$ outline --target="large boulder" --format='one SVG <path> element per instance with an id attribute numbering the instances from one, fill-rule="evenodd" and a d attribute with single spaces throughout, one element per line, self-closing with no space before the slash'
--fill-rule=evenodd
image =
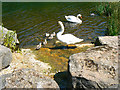
<path id="1" fill-rule="evenodd" d="M 3 87 L 6 88 L 59 88 L 56 82 L 52 79 L 46 76 L 39 74 L 36 70 L 32 69 L 26 69 L 28 68 L 24 69 L 25 68 L 17 70 L 16 70 L 10 75 L 12 76 L 7 77 L 5 81 L 3 82 L 5 82 Z"/>
<path id="2" fill-rule="evenodd" d="M 8 66 L 8 64 L 9 66 L 12 60 L 12 53 L 10 49 L 4 46 L 0 45 L 0 70 Z"/>
<path id="3" fill-rule="evenodd" d="M 87 51 L 71 55 L 69 59 L 69 65 L 68 69 L 72 77 L 72 84 L 74 88 L 88 88 L 86 89 L 93 88 L 112 88 L 110 87 L 116 88 L 116 87 L 118 83 L 118 49 L 116 45 L 118 41 L 116 40 L 110 40 L 115 41 L 114 44 L 111 41 L 109 42 L 106 41 L 106 45 L 101 46 L 97 46 L 89 49 Z"/>
<path id="4" fill-rule="evenodd" d="M 19 43 L 19 42 L 17 38 L 17 34 L 12 31 L 13 30 L 8 30 L 8 29 L 0 25 L 0 44 L 4 44 L 4 43 L 6 36 L 6 35 L 10 37 L 8 38 L 12 37 L 13 39 L 12 44 Z"/>

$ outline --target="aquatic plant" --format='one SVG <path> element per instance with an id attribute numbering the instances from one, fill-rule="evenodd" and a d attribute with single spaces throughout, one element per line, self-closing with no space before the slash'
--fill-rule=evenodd
<path id="1" fill-rule="evenodd" d="M 98 6 L 97 7 L 97 12 L 99 15 L 103 15 L 103 14 L 107 16 L 111 16 L 112 10 L 111 3 L 107 2 L 106 3 L 102 3 Z"/>
<path id="2" fill-rule="evenodd" d="M 108 16 L 108 27 L 107 25 L 106 35 L 114 36 L 120 34 L 120 30 L 119 26 L 120 28 L 119 24 L 120 26 L 119 17 L 120 9 L 119 11 L 120 7 L 120 2 L 104 2 L 106 3 L 102 3 L 98 6 L 97 7 L 97 12 L 99 15 L 103 15 Z"/>
<path id="3" fill-rule="evenodd" d="M 118 24 L 118 19 L 114 17 L 114 14 L 108 21 L 108 27 L 107 25 L 106 35 L 114 36 L 119 34 L 119 30 L 120 31 L 118 27 L 119 27 Z"/>

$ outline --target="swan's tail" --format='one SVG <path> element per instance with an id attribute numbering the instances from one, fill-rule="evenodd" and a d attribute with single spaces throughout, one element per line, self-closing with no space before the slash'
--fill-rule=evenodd
<path id="1" fill-rule="evenodd" d="M 66 20 L 68 17 L 69 16 L 65 16 Z"/>
<path id="2" fill-rule="evenodd" d="M 79 43 L 83 41 L 84 41 L 84 39 L 76 38 L 76 40 L 75 38 L 73 42 L 75 43 Z"/>
<path id="3" fill-rule="evenodd" d="M 85 39 L 79 39 L 79 42 L 81 42 Z"/>
<path id="4" fill-rule="evenodd" d="M 82 42 L 84 39 L 77 38 L 75 41 L 78 42 Z"/>

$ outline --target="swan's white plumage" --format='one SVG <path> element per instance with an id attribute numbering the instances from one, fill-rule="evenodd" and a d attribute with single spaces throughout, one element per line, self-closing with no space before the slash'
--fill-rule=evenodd
<path id="1" fill-rule="evenodd" d="M 82 15 L 80 14 L 78 14 L 77 17 L 73 16 L 74 15 L 65 16 L 66 20 L 72 22 L 74 22 L 82 24 L 82 20 L 78 18 L 81 17 L 82 19 Z"/>
<path id="2" fill-rule="evenodd" d="M 57 22 L 59 23 L 61 27 L 61 32 L 60 30 L 57 34 L 57 38 L 61 41 L 67 44 L 73 44 L 83 41 L 83 39 L 80 39 L 71 34 L 66 34 L 62 35 L 64 32 L 64 26 L 62 22 L 60 21 Z"/>

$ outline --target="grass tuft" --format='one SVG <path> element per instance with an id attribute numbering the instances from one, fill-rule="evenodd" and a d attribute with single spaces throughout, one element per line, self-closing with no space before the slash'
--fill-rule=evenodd
<path id="1" fill-rule="evenodd" d="M 103 2 L 105 3 L 101 3 L 98 7 L 97 5 L 97 12 L 99 15 L 103 15 L 108 16 L 109 20 L 108 18 L 108 24 L 106 32 L 106 35 L 115 36 L 120 34 L 120 27 L 119 29 L 120 25 L 119 27 L 120 23 L 119 21 L 120 21 L 119 19 L 120 15 L 119 16 L 120 12 L 120 2 Z"/>

